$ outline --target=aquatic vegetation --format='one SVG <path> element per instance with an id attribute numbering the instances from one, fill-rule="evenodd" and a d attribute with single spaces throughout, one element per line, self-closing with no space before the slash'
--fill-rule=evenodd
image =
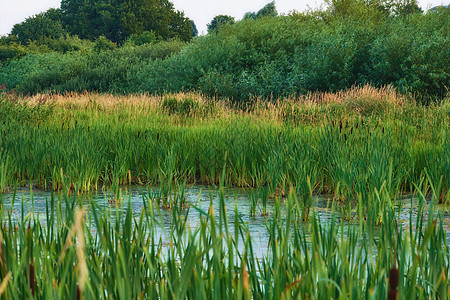
<path id="1" fill-rule="evenodd" d="M 46 104 L 40 105 L 47 113 L 45 119 L 28 117 L 28 122 L 5 120 L 1 125 L 0 155 L 2 170 L 2 182 L 32 183 L 37 187 L 80 192 L 88 192 L 105 186 L 131 184 L 161 185 L 163 193 L 167 196 L 175 181 L 217 185 L 222 171 L 226 170 L 226 184 L 231 186 L 252 187 L 268 193 L 261 200 L 278 195 L 286 196 L 290 185 L 305 204 L 311 192 L 332 194 L 337 200 L 354 205 L 359 194 L 367 207 L 372 204 L 367 193 L 384 185 L 391 197 L 410 192 L 426 173 L 439 185 L 440 202 L 444 202 L 448 196 L 450 171 L 449 132 L 450 116 L 446 99 L 441 105 L 422 107 L 387 88 L 379 90 L 369 87 L 362 87 L 335 94 L 326 93 L 312 94 L 296 100 L 281 100 L 271 103 L 257 101 L 250 106 L 238 108 L 227 102 L 210 100 L 196 94 L 163 96 L 114 96 L 91 94 L 57 96 L 46 96 L 52 104 L 51 110 L 46 110 Z M 42 96 L 27 100 L 31 106 Z M 378 100 L 381 108 L 373 108 Z M 4 189 L 8 183 L 1 183 Z"/>
<path id="2" fill-rule="evenodd" d="M 394 292 L 405 298 L 449 298 L 449 274 L 448 222 L 444 202 L 448 202 L 450 173 L 449 131 L 450 121 L 448 98 L 438 105 L 423 107 L 389 89 L 376 89 L 366 86 L 335 94 L 323 93 L 311 94 L 298 99 L 282 99 L 272 102 L 255 101 L 244 107 L 237 107 L 226 101 L 213 101 L 196 94 L 118 96 L 89 94 L 46 95 L 16 100 L 25 112 L 36 106 L 43 112 L 19 118 L 9 116 L 0 122 L 0 252 L 0 296 L 6 298 L 161 298 L 237 297 L 260 299 L 269 297 L 384 298 Z M 237 202 L 227 196 L 227 187 L 248 188 L 249 217 L 263 219 L 267 230 L 267 253 L 257 254 L 248 223 L 242 219 Z M 32 213 L 34 205 L 14 194 L 20 185 L 52 192 L 47 202 L 44 216 Z M 219 203 L 211 201 L 206 210 L 186 197 L 186 187 L 192 184 L 216 186 Z M 314 204 L 318 194 L 327 196 L 334 212 L 332 222 L 322 222 Z M 142 208 L 135 214 L 127 195 L 127 187 L 136 185 L 147 191 L 142 197 Z M 418 207 L 417 213 L 410 212 L 407 226 L 400 221 L 399 210 L 406 193 Z M 101 189 L 109 190 L 106 209 L 91 198 L 89 193 Z M 190 225 L 188 217 L 198 213 L 198 222 Z M 11 202 L 4 202 L 5 191 L 13 194 Z M 20 212 L 14 212 L 14 204 L 21 201 Z M 35 106 L 41 96 L 49 101 Z M 163 214 L 171 220 L 163 226 Z"/>
<path id="3" fill-rule="evenodd" d="M 436 194 L 427 199 L 424 193 L 432 183 L 426 178 L 410 197 L 419 204 L 418 212 L 409 214 L 409 228 L 402 227 L 396 210 L 391 208 L 375 211 L 351 225 L 335 213 L 331 223 L 323 223 L 312 207 L 309 218 L 305 220 L 293 193 L 289 193 L 281 209 L 281 199 L 277 198 L 272 215 L 265 219 L 268 236 L 268 252 L 261 255 L 250 236 L 248 224 L 239 217 L 239 210 L 220 183 L 216 193 L 220 199 L 215 205 L 211 199 L 208 211 L 192 202 L 185 205 L 175 202 L 171 209 L 169 226 L 162 226 L 159 206 L 156 199 L 144 195 L 141 210 L 132 212 L 130 200 L 125 200 L 107 210 L 99 207 L 97 201 L 53 193 L 48 200 L 44 218 L 31 214 L 17 218 L 2 197 L 0 235 L 0 295 L 7 299 L 56 297 L 91 298 L 168 298 L 223 297 L 227 296 L 252 298 L 281 297 L 372 298 L 383 299 L 394 290 L 403 298 L 437 298 L 444 299 L 448 297 L 450 259 L 447 228 L 442 213 L 437 213 L 434 206 Z M 392 201 L 387 194 L 374 192 L 381 202 L 388 203 Z M 199 214 L 198 222 L 194 227 L 188 222 L 190 214 Z M 397 284 L 392 281 L 393 271 L 398 273 Z M 182 188 L 173 198 L 183 199 Z M 228 209 L 234 210 L 233 219 L 229 219 Z M 34 205 L 22 202 L 22 207 Z"/>

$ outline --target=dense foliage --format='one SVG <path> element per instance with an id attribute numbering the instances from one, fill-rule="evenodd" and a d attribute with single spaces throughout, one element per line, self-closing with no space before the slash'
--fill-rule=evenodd
<path id="1" fill-rule="evenodd" d="M 273 1 L 269 3 L 257 12 L 247 12 L 244 16 L 243 20 L 250 19 L 256 19 L 266 17 L 275 17 L 279 14 L 278 13 L 276 9 L 275 2 Z"/>
<path id="2" fill-rule="evenodd" d="M 208 33 L 210 34 L 213 33 L 217 33 L 220 27 L 227 24 L 232 25 L 235 23 L 235 18 L 227 15 L 219 15 L 215 17 L 214 17 L 211 22 L 207 24 Z"/>
<path id="3" fill-rule="evenodd" d="M 421 96 L 415 98 L 425 102 L 446 96 L 450 82 L 449 9 L 434 10 L 422 15 L 411 3 L 394 6 L 374 0 L 368 4 L 359 0 L 345 1 L 332 1 L 326 10 L 303 13 L 293 13 L 288 16 L 275 16 L 271 3 L 255 14 L 263 15 L 255 19 L 249 17 L 232 25 L 222 25 L 215 33 L 195 39 L 186 47 L 177 47 L 158 59 L 147 54 L 147 49 L 181 43 L 169 41 L 159 45 L 156 31 L 144 31 L 130 36 L 124 46 L 100 48 L 64 54 L 33 54 L 23 57 L 27 50 L 16 44 L 10 52 L 3 50 L 0 42 L 0 55 L 4 60 L 4 65 L 0 70 L 0 82 L 26 93 L 49 91 L 147 92 L 156 93 L 196 90 L 208 95 L 243 100 L 253 97 L 272 98 L 304 94 L 311 91 L 338 91 L 356 85 L 370 84 L 377 87 L 391 85 L 400 91 Z M 96 43 L 102 42 L 100 37 Z"/>
<path id="4" fill-rule="evenodd" d="M 103 39 L 99 39 L 93 48 L 98 50 L 85 53 L 79 51 L 66 54 L 55 52 L 44 54 L 30 54 L 19 60 L 12 61 L 0 70 L 0 81 L 11 87 L 17 86 L 22 92 L 29 93 L 51 89 L 55 91 L 74 91 L 93 90 L 101 92 L 106 92 L 110 91 L 121 92 L 130 90 L 130 82 L 134 82 L 133 73 L 129 73 L 132 66 L 147 64 L 151 61 L 157 59 L 161 60 L 184 48 L 186 44 L 180 41 L 170 41 L 153 44 L 145 44 L 141 46 L 125 46 L 114 50 L 102 51 L 100 50 L 113 46 Z"/>
<path id="5" fill-rule="evenodd" d="M 64 37 L 67 33 L 62 22 L 62 15 L 60 10 L 54 9 L 50 9 L 43 13 L 38 14 L 32 17 L 28 18 L 23 22 L 15 25 L 12 30 L 11 35 L 17 38 L 17 41 L 24 45 L 32 41 L 37 42 L 41 42 L 45 39 L 56 39 Z"/>
<path id="6" fill-rule="evenodd" d="M 88 191 L 113 184 L 165 182 L 167 175 L 189 183 L 216 184 L 225 166 L 227 173 L 227 184 L 245 187 L 268 187 L 271 194 L 292 184 L 302 190 L 301 180 L 309 176 L 314 191 L 330 193 L 351 200 L 361 194 L 365 200 L 367 192 L 380 187 L 385 180 L 392 180 L 391 195 L 412 191 L 414 187 L 426 173 L 435 183 L 440 182 L 441 196 L 445 198 L 450 187 L 450 104 L 447 99 L 440 106 L 421 107 L 389 90 L 379 90 L 368 87 L 337 94 L 322 94 L 298 101 L 283 101 L 268 107 L 255 104 L 252 111 L 244 113 L 220 102 L 216 103 L 195 95 L 154 97 L 142 96 L 111 97 L 92 94 L 50 97 L 44 106 L 42 95 L 30 102 L 33 106 L 23 104 L 20 97 L 11 98 L 11 93 L 3 93 L 0 104 L 0 163 L 8 157 L 8 171 L 4 185 L 17 180 L 23 182 L 31 180 L 37 184 L 51 184 L 55 189 L 79 186 L 80 190 Z M 97 78 L 98 85 L 107 84 L 109 79 Z M 167 168 L 160 174 L 159 168 Z"/>
<path id="7" fill-rule="evenodd" d="M 67 35 L 78 36 L 79 38 L 93 40 L 103 36 L 114 42 L 124 42 L 131 34 L 139 35 L 146 31 L 152 31 L 158 38 L 166 40 L 176 38 L 186 41 L 191 39 L 193 30 L 192 21 L 185 17 L 183 13 L 176 10 L 171 2 L 167 0 L 130 0 L 126 1 L 110 0 L 88 0 L 84 1 L 74 0 L 62 0 L 60 9 L 52 9 L 28 18 L 24 22 L 16 24 L 11 32 L 11 36 L 15 38 L 24 45 L 31 41 L 42 43 L 44 39 L 57 39 Z"/>

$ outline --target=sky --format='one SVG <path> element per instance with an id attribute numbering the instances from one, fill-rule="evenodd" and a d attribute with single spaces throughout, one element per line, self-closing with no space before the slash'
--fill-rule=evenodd
<path id="1" fill-rule="evenodd" d="M 225 1 L 221 0 L 171 0 L 177 10 L 184 11 L 185 15 L 194 21 L 200 34 L 206 33 L 206 24 L 210 22 L 216 15 L 222 14 L 226 14 L 234 17 L 238 20 L 242 18 L 245 13 L 251 11 L 257 11 L 272 0 L 229 0 Z M 11 30 L 14 24 L 20 23 L 29 17 L 44 11 L 50 8 L 59 8 L 61 0 L 0 0 L 0 35 L 7 35 Z M 312 8 L 316 8 L 323 4 L 323 0 L 276 0 L 276 6 L 279 13 L 288 13 L 293 10 L 302 11 L 306 10 L 308 7 Z M 449 0 L 419 0 L 420 7 L 425 10 L 438 5 L 447 5 Z"/>

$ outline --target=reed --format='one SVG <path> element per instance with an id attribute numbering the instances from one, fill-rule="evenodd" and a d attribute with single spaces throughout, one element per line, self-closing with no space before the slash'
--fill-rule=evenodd
<path id="1" fill-rule="evenodd" d="M 390 88 L 375 89 L 365 86 L 334 94 L 328 93 L 311 94 L 298 99 L 290 99 L 267 103 L 257 100 L 250 106 L 237 108 L 226 101 L 213 101 L 196 94 L 115 96 L 88 94 L 49 95 L 23 100 L 19 96 L 15 102 L 26 110 L 34 108 L 43 99 L 47 99 L 39 107 L 43 112 L 34 117 L 28 116 L 26 122 L 4 118 L 0 124 L 1 137 L 0 142 L 0 189 L 11 188 L 12 181 L 22 184 L 31 182 L 37 187 L 83 193 L 113 185 L 136 184 L 161 185 L 165 195 L 173 188 L 172 181 L 176 179 L 191 183 L 216 185 L 225 166 L 227 185 L 267 189 L 270 197 L 287 194 L 290 183 L 300 198 L 310 193 L 305 181 L 309 175 L 312 193 L 329 193 L 346 203 L 361 194 L 365 202 L 367 193 L 385 184 L 391 196 L 413 192 L 414 186 L 427 171 L 433 182 L 439 182 L 440 202 L 445 202 L 449 195 L 450 154 L 447 150 L 450 144 L 449 126 L 450 120 L 448 100 L 425 108 L 416 105 L 415 101 L 399 96 Z M 226 152 L 228 157 L 224 166 L 223 161 Z"/>
<path id="2" fill-rule="evenodd" d="M 175 201 L 170 213 L 171 221 L 165 238 L 161 238 L 160 206 L 150 197 L 143 197 L 143 208 L 138 215 L 132 215 L 131 202 L 123 201 L 110 211 L 100 209 L 96 201 L 60 193 L 50 195 L 45 216 L 46 226 L 33 214 L 15 219 L 9 206 L 3 204 L 0 211 L 3 220 L 0 226 L 2 253 L 0 298 L 16 299 L 28 297 L 43 298 L 53 297 L 68 298 L 170 298 L 225 297 L 262 299 L 267 298 L 387 298 L 396 292 L 399 298 L 448 298 L 450 260 L 448 238 L 442 214 L 435 211 L 436 185 L 427 176 L 415 188 L 410 200 L 418 201 L 419 212 L 408 216 L 410 224 L 416 224 L 415 228 L 401 227 L 399 216 L 393 208 L 379 209 L 351 225 L 337 214 L 329 224 L 321 223 L 312 206 L 308 220 L 303 217 L 293 192 L 289 193 L 284 202 L 278 198 L 272 215 L 266 219 L 269 251 L 261 257 L 254 254 L 254 241 L 250 238 L 248 225 L 240 219 L 238 209 L 226 192 L 224 184 L 226 172 L 222 173 L 216 193 L 220 202 L 214 206 L 212 199 L 208 210 L 203 210 L 192 201 L 184 205 Z M 396 198 L 389 198 L 388 187 L 383 186 L 380 191 L 369 192 L 383 203 L 394 202 Z M 188 215 L 200 214 L 199 222 L 195 227 L 188 224 Z M 233 223 L 229 219 L 228 208 L 235 210 Z M 184 194 L 181 188 L 173 198 L 182 199 Z M 430 198 L 425 195 L 432 190 Z"/>

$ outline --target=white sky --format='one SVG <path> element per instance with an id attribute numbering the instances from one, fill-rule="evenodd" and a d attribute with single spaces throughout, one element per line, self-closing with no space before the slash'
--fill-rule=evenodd
<path id="1" fill-rule="evenodd" d="M 247 11 L 257 11 L 272 0 L 229 0 L 225 1 L 221 0 L 172 0 L 176 9 L 185 12 L 185 15 L 194 21 L 200 33 L 206 33 L 206 24 L 210 22 L 214 16 L 221 14 L 230 15 L 240 20 Z M 45 11 L 50 8 L 59 8 L 61 0 L 0 0 L 0 35 L 5 35 L 10 32 L 14 24 L 22 22 L 28 17 L 39 13 Z M 276 6 L 279 13 L 287 13 L 293 10 L 304 11 L 308 7 L 315 8 L 320 6 L 324 0 L 276 0 Z M 438 5 L 447 5 L 449 0 L 419 0 L 420 7 L 425 10 Z"/>

